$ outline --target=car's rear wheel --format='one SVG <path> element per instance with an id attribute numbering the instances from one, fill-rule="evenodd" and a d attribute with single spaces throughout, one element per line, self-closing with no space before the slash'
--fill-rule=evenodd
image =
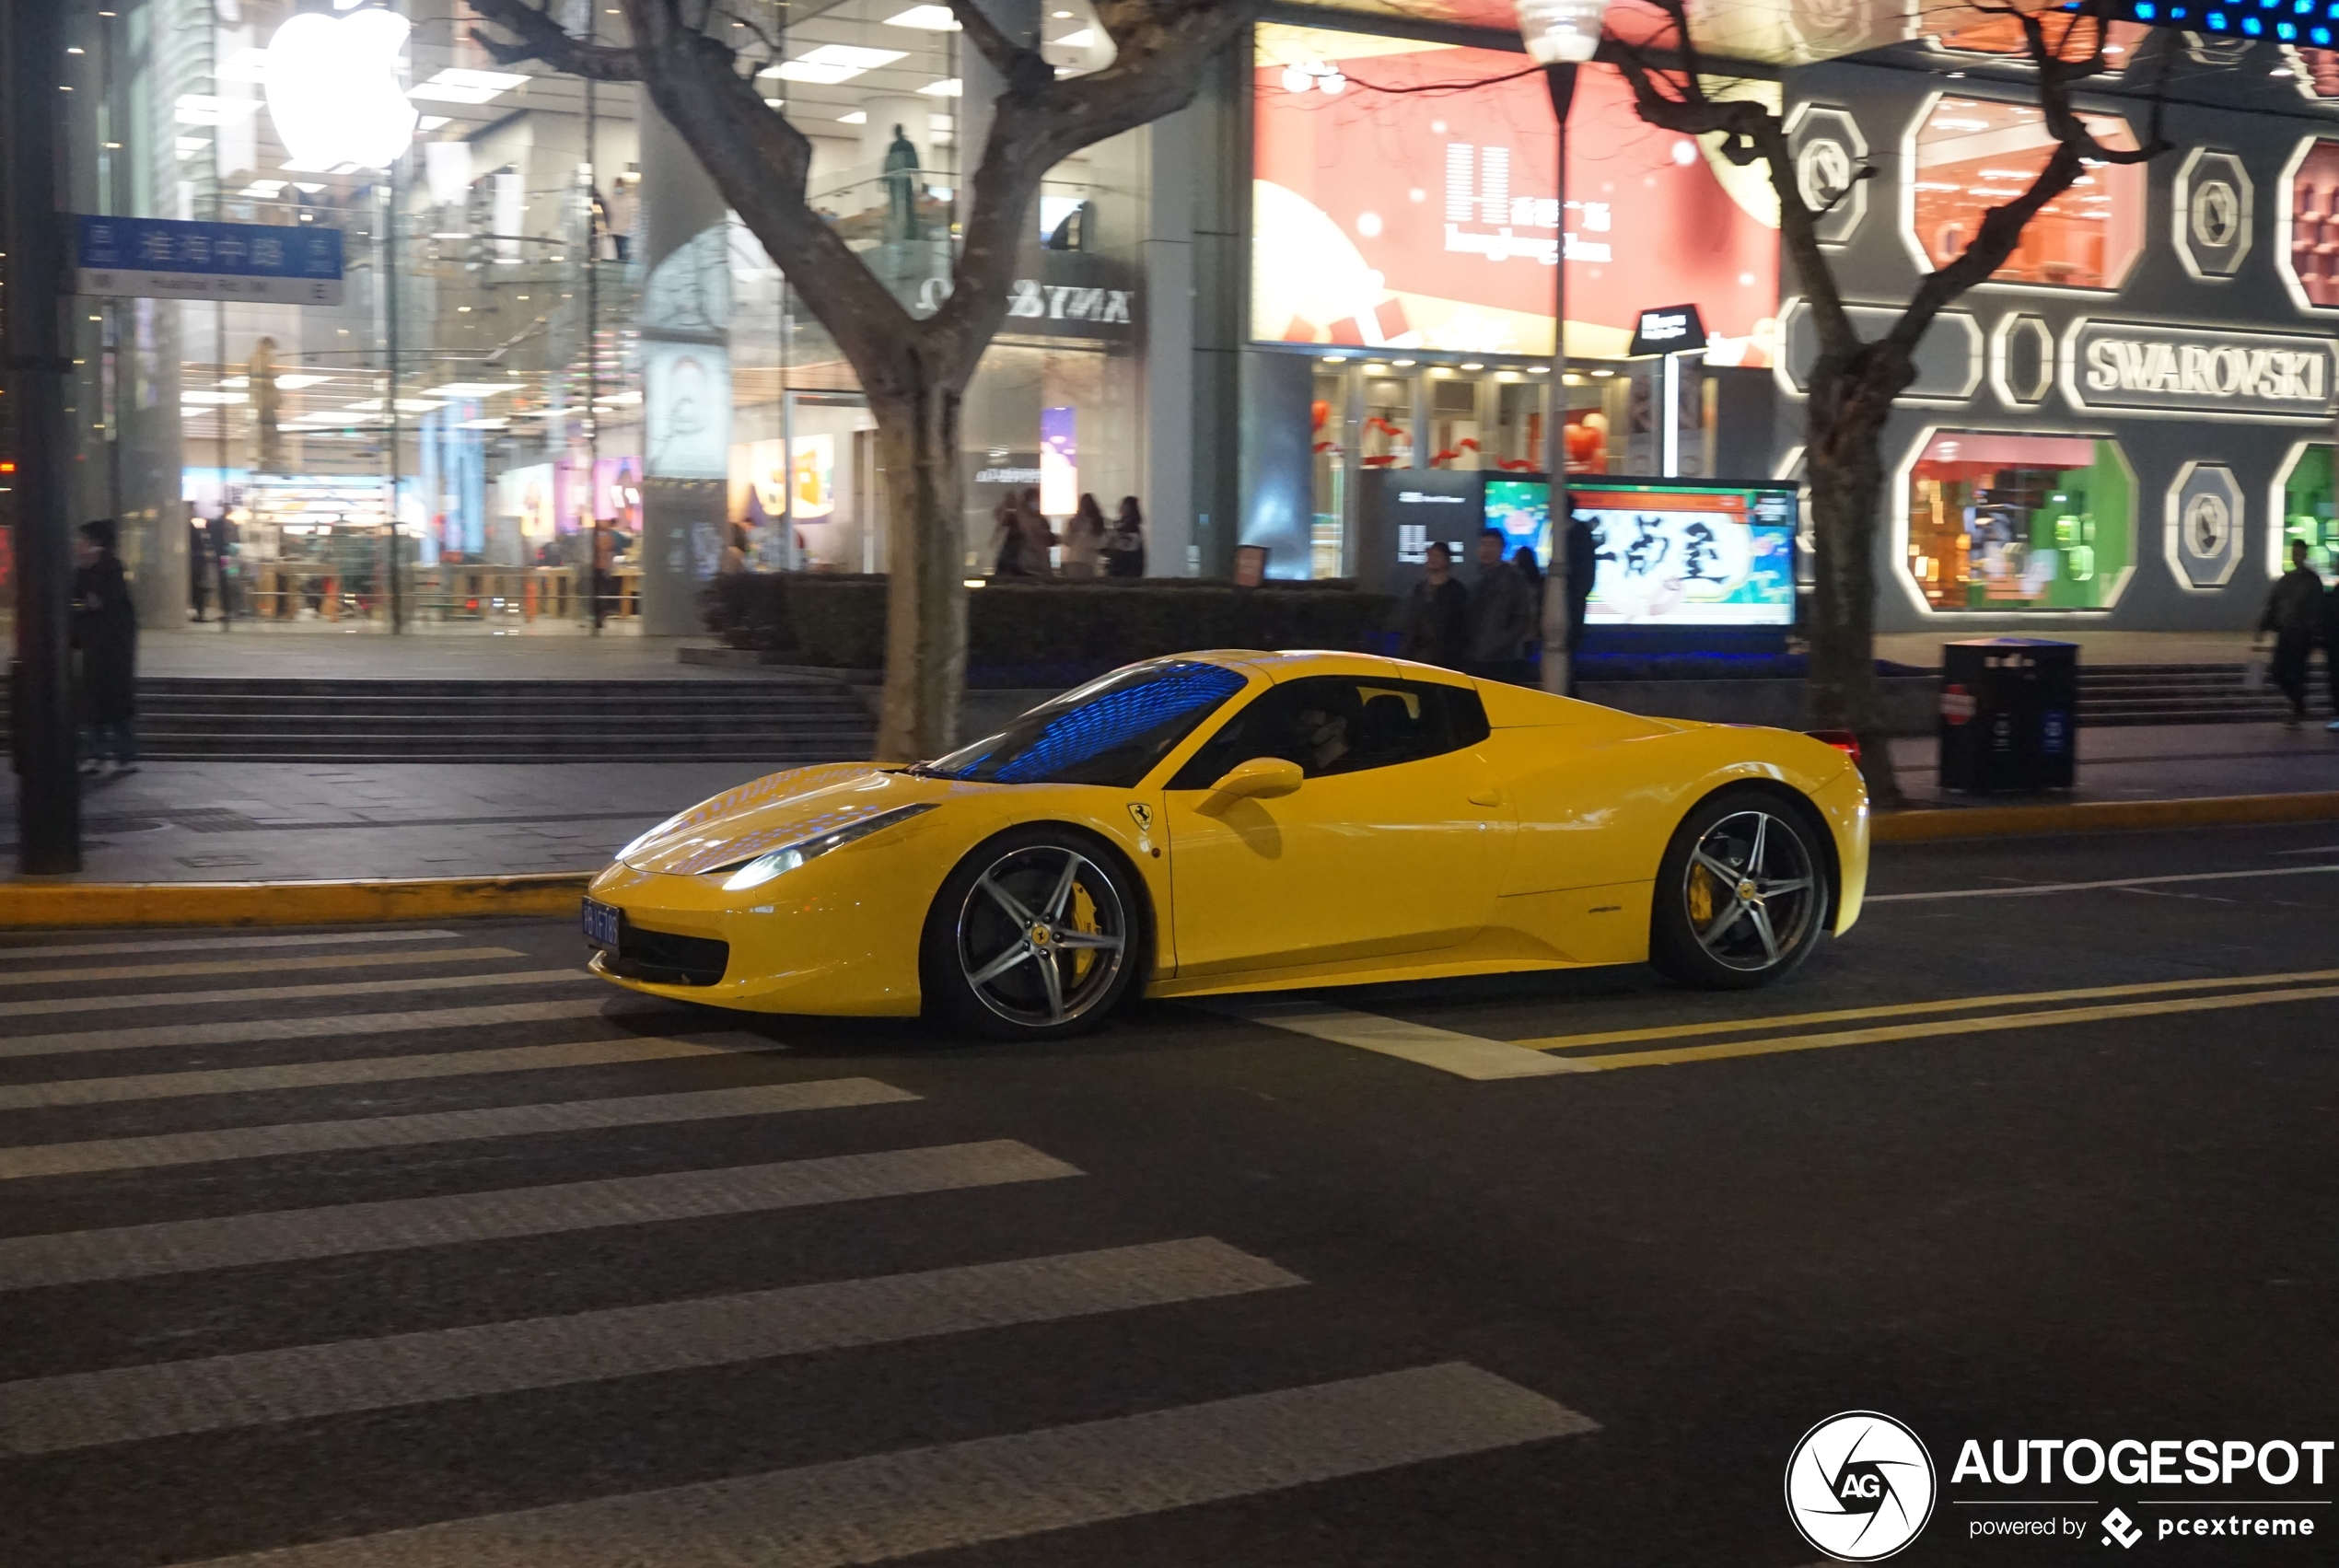
<path id="1" fill-rule="evenodd" d="M 1143 903 L 1128 870 L 1103 842 L 1077 830 L 1045 825 L 1010 830 L 980 846 L 946 880 L 928 917 L 921 958 L 928 1005 L 965 1028 L 993 1039 L 1047 1039 L 1079 1034 L 1096 1027 L 1123 997 L 1142 966 Z"/>
<path id="2" fill-rule="evenodd" d="M 1769 790 L 1733 789 L 1702 802 L 1679 828 L 1659 866 L 1652 920 L 1651 962 L 1677 981 L 1707 989 L 1743 989 L 1763 985 L 1788 974 L 1807 958 L 1825 929 L 1831 896 L 1820 827 L 1810 812 Z"/>

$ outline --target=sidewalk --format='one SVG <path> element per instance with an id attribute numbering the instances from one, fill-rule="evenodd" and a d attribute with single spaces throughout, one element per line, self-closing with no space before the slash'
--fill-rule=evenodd
<path id="1" fill-rule="evenodd" d="M 1975 796 L 1940 792 L 1936 776 L 1938 744 L 1932 737 L 1908 738 L 1891 743 L 1900 783 L 1913 807 L 2171 799 L 2339 791 L 2339 737 L 2323 728 L 2328 715 L 2318 711 L 2309 725 L 2291 730 L 2278 723 L 2083 728 L 2078 736 L 2077 788 L 2034 796 Z"/>
<path id="2" fill-rule="evenodd" d="M 766 771 L 751 762 L 326 765 L 182 762 L 149 764 L 140 774 L 92 784 L 85 789 L 85 883 L 337 880 L 384 877 L 450 877 L 599 869 L 626 840 L 670 814 Z M 2086 730 L 2080 737 L 2080 788 L 2066 796 L 1943 797 L 1935 786 L 1930 739 L 1896 741 L 1894 757 L 1914 806 L 1946 806 L 2167 799 L 2339 790 L 2339 739 L 2317 725 L 2293 732 L 2275 724 Z M 16 804 L 12 788 L 0 793 L 0 843 L 6 846 L 0 881 L 13 876 Z"/>

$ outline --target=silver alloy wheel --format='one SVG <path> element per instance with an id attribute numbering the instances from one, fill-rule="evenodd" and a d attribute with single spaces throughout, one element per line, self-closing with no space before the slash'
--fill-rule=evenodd
<path id="1" fill-rule="evenodd" d="M 1104 868 L 1076 851 L 1059 845 L 1035 845 L 1010 851 L 976 877 L 958 915 L 955 947 L 963 976 L 972 993 L 998 1017 L 1027 1028 L 1052 1028 L 1081 1017 L 1110 995 L 1127 955 L 1128 921 L 1120 890 Z"/>
<path id="2" fill-rule="evenodd" d="M 1808 937 L 1819 906 L 1820 892 L 1811 853 L 1801 831 L 1788 819 L 1759 807 L 1735 812 L 1712 824 L 1693 851 L 1682 889 L 1690 927 L 1704 952 L 1719 964 L 1740 972 L 1760 973 L 1790 959 Z"/>

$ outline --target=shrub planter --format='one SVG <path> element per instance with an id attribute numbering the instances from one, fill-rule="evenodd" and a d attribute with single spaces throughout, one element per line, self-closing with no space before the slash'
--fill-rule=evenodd
<path id="1" fill-rule="evenodd" d="M 995 683 L 1024 687 L 1072 684 L 1096 672 L 1152 656 L 1211 648 L 1365 650 L 1395 614 L 1395 599 L 1340 583 L 1292 583 L 1241 589 L 1218 582 L 1167 578 L 1115 582 L 1028 582 L 993 579 L 969 593 L 969 668 L 996 673 Z M 886 579 L 882 576 L 815 574 L 736 574 L 714 579 L 702 595 L 707 626 L 729 648 L 777 655 L 788 665 L 851 670 L 879 669 L 885 661 Z"/>

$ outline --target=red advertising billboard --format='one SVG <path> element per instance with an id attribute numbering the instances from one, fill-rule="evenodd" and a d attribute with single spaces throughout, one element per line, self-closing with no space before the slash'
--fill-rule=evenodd
<path id="1" fill-rule="evenodd" d="M 1252 338 L 1297 343 L 1529 355 L 1551 354 L 1552 270 L 1560 243 L 1553 116 L 1543 83 L 1524 56 L 1313 29 L 1260 26 L 1255 76 Z M 1569 125 L 1565 221 L 1570 353 L 1586 357 L 1623 356 L 1639 312 L 1655 305 L 1694 302 L 1714 336 L 1709 364 L 1766 366 L 1775 355 L 1778 261 L 1775 199 L 1763 168 L 1730 166 L 1710 143 L 1650 127 L 1636 116 L 1622 76 L 1607 66 L 1585 66 Z M 1775 85 L 1745 83 L 1735 90 L 1776 93 Z"/>

